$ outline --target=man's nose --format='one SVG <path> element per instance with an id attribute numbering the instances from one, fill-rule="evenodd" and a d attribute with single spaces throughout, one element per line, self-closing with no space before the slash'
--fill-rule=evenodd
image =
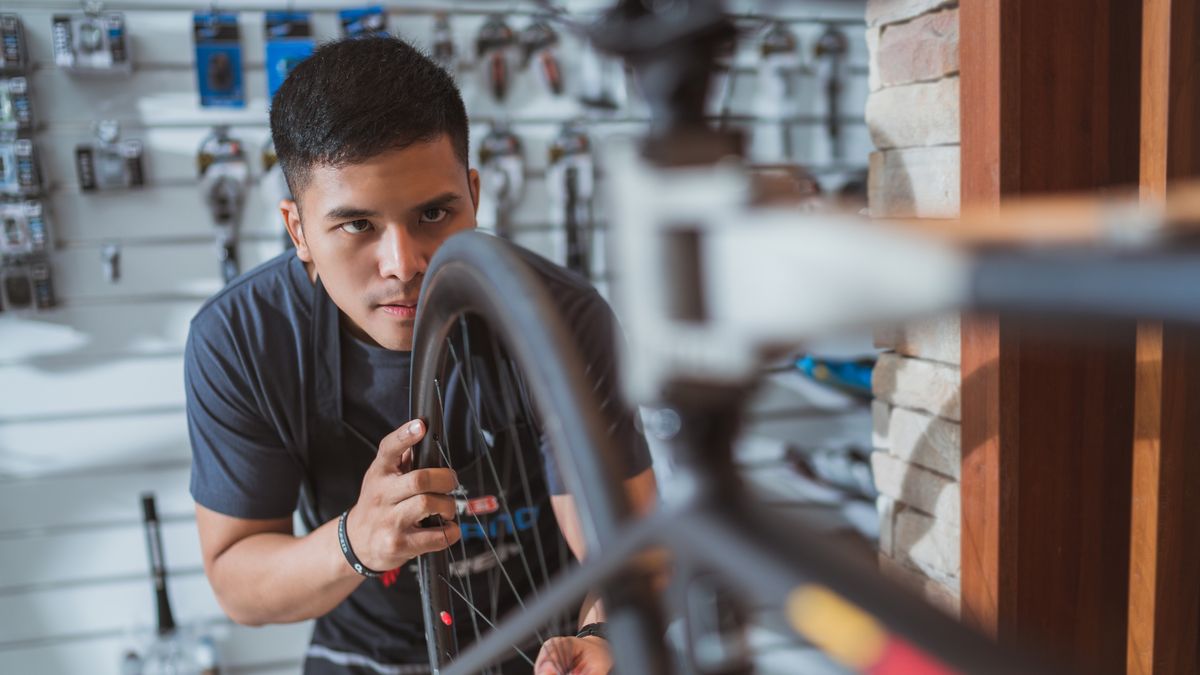
<path id="1" fill-rule="evenodd" d="M 381 275 L 385 277 L 394 277 L 404 282 L 411 281 L 424 271 L 427 262 L 419 243 L 404 227 L 391 225 L 386 228 L 379 242 L 379 262 Z"/>

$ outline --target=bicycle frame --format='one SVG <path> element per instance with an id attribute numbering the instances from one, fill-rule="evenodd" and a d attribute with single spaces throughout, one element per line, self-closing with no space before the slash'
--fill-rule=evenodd
<path id="1" fill-rule="evenodd" d="M 591 551 L 579 567 L 560 574 L 540 595 L 457 658 L 443 675 L 468 675 L 504 659 L 542 623 L 576 606 L 579 598 L 596 588 L 617 582 L 620 575 L 639 565 L 639 555 L 654 550 L 665 550 L 674 567 L 711 570 L 728 589 L 767 607 L 786 597 L 786 611 L 791 627 L 851 666 L 870 656 L 860 651 L 884 640 L 911 644 L 922 650 L 936 651 L 946 662 L 927 661 L 929 672 L 1030 673 L 1049 672 L 1022 655 L 999 651 L 994 644 L 891 583 L 862 561 L 827 546 L 823 537 L 802 522 L 756 506 L 732 480 L 732 443 L 739 430 L 738 415 L 729 413 L 729 406 L 739 407 L 745 392 L 710 388 L 689 390 L 680 435 L 671 440 L 674 457 L 681 460 L 674 477 L 692 488 L 686 497 L 641 520 L 629 523 L 604 549 Z M 854 618 L 850 633 L 837 640 L 821 632 L 822 609 L 805 600 L 814 597 L 829 599 Z M 911 658 L 913 653 L 902 649 L 891 652 Z M 869 607 L 876 620 L 854 606 Z"/>

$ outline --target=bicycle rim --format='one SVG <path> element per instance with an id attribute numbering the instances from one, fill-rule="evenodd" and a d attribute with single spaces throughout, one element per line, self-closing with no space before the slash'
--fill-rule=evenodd
<path id="1" fill-rule="evenodd" d="M 476 640 L 498 622 L 506 609 L 519 610 L 525 597 L 533 596 L 570 560 L 545 494 L 552 472 L 575 498 L 588 550 L 600 550 L 624 516 L 625 506 L 617 482 L 597 478 L 616 475 L 603 459 L 612 457 L 576 350 L 539 281 L 507 243 L 485 234 L 467 233 L 448 239 L 431 263 L 422 290 L 414 338 L 411 416 L 425 419 L 428 431 L 415 452 L 414 467 L 449 466 L 457 471 L 462 488 L 456 497 L 463 540 L 441 552 L 419 557 L 418 568 L 431 666 L 435 672 L 455 659 L 464 640 Z M 513 663 L 528 672 L 537 653 L 537 642 L 570 631 L 574 615 L 555 625 L 531 628 L 530 640 L 513 646 Z M 540 440 L 545 435 L 556 472 L 546 471 Z"/>

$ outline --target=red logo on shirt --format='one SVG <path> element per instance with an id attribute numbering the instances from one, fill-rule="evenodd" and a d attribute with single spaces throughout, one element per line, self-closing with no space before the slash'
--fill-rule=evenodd
<path id="1" fill-rule="evenodd" d="M 385 588 L 390 588 L 398 579 L 401 570 L 400 566 L 396 568 L 385 572 L 380 577 L 381 582 Z"/>

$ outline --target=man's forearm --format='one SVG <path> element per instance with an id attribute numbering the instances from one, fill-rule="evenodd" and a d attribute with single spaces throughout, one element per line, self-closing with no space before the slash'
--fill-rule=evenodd
<path id="1" fill-rule="evenodd" d="M 337 520 L 325 524 L 302 538 L 285 533 L 267 532 L 252 535 L 238 541 L 214 560 L 209 576 L 222 608 L 235 622 L 251 625 L 296 622 L 324 615 L 354 591 L 363 580 L 346 562 L 337 542 Z"/>

